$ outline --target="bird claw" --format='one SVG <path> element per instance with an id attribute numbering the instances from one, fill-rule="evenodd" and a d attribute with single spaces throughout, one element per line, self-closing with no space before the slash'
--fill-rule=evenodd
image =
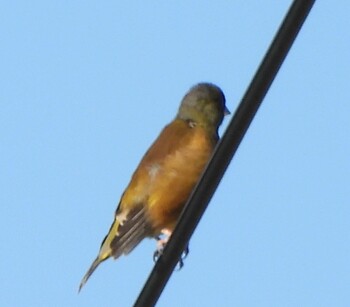
<path id="1" fill-rule="evenodd" d="M 157 248 L 154 253 L 153 256 L 153 261 L 156 262 L 163 253 L 164 248 L 167 242 L 167 240 L 161 238 L 161 237 L 158 236 L 154 238 L 157 240 Z"/>
<path id="2" fill-rule="evenodd" d="M 177 264 L 176 269 L 178 271 L 180 271 L 184 265 L 184 261 L 187 257 L 189 253 L 189 246 L 187 245 L 185 249 L 182 253 L 181 257 Z"/>
<path id="3" fill-rule="evenodd" d="M 163 252 L 164 251 L 160 250 L 157 249 L 153 254 L 153 261 L 156 262 L 157 262 L 157 261 L 162 254 Z"/>
<path id="4" fill-rule="evenodd" d="M 189 253 L 189 247 L 188 244 L 182 253 L 181 259 L 183 260 L 186 259 Z"/>

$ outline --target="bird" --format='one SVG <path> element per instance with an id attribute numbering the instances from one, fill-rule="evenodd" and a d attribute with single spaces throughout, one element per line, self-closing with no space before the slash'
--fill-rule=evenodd
<path id="1" fill-rule="evenodd" d="M 155 238 L 157 242 L 156 256 L 161 254 L 162 250 L 169 239 L 176 225 L 177 220 L 193 189 L 198 181 L 211 157 L 219 138 L 218 130 L 223 120 L 224 116 L 230 113 L 227 107 L 224 93 L 217 85 L 202 82 L 195 85 L 185 94 L 175 117 L 163 130 L 142 158 L 122 196 L 114 216 L 114 220 L 107 234 L 101 244 L 98 254 L 80 283 L 79 292 L 100 263 L 112 257 L 116 259 L 122 255 L 128 255 L 144 238 Z"/>

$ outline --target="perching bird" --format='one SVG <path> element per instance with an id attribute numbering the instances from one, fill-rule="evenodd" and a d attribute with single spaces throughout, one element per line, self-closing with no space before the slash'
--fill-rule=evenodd
<path id="1" fill-rule="evenodd" d="M 100 263 L 111 257 L 117 258 L 123 254 L 128 254 L 146 237 L 157 238 L 158 252 L 165 245 L 175 227 L 178 218 L 190 194 L 201 175 L 212 153 L 219 138 L 218 129 L 222 122 L 224 115 L 230 113 L 225 105 L 225 96 L 218 86 L 208 83 L 200 83 L 192 88 L 183 98 L 178 112 L 174 120 L 164 128 L 159 136 L 146 153 L 133 175 L 129 184 L 123 194 L 115 214 L 115 219 L 103 241 L 98 255 L 82 280 L 79 288 L 79 292 Z"/>

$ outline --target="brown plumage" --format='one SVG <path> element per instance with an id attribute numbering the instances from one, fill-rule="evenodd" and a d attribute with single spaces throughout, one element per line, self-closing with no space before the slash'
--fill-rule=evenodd
<path id="1" fill-rule="evenodd" d="M 200 83 L 191 89 L 182 100 L 177 116 L 170 124 L 165 127 L 159 136 L 146 153 L 133 175 L 129 184 L 123 194 L 116 212 L 114 221 L 107 235 L 101 245 L 100 252 L 81 282 L 79 290 L 81 289 L 98 265 L 103 261 L 111 257 L 117 258 L 123 254 L 127 254 L 132 251 L 141 240 L 147 237 L 157 238 L 161 234 L 171 234 L 185 203 L 203 171 L 209 159 L 218 140 L 218 129 L 227 110 L 224 95 L 218 87 L 212 84 Z"/>

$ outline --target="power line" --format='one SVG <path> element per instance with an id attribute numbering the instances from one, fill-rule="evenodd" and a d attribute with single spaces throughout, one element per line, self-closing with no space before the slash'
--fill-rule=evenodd
<path id="1" fill-rule="evenodd" d="M 309 13 L 315 1 L 316 0 L 295 0 L 291 6 L 256 73 L 244 95 L 227 129 L 217 147 L 212 158 L 207 167 L 202 177 L 190 197 L 180 217 L 177 225 L 171 237 L 164 250 L 163 255 L 159 258 L 133 307 L 143 307 L 154 306 L 158 300 L 164 288 L 189 241 L 205 210 L 240 143 L 255 115 L 260 105 L 290 49 L 298 33 Z"/>

